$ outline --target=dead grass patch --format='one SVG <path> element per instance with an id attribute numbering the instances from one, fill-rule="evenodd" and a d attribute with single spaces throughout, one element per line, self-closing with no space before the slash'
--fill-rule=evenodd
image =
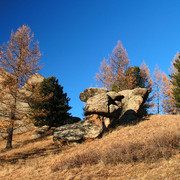
<path id="1" fill-rule="evenodd" d="M 54 166 L 53 165 L 52 171 L 56 171 L 65 169 L 78 168 L 82 166 L 83 165 L 92 165 L 100 163 L 98 162 L 102 162 L 105 164 L 118 165 L 116 164 L 123 163 L 131 163 L 142 162 L 151 163 L 156 161 L 161 158 L 169 159 L 173 155 L 180 151 L 180 133 L 174 132 L 165 132 L 156 137 L 155 137 L 143 143 L 139 142 L 133 142 L 113 144 L 112 143 L 111 147 L 107 147 L 104 151 L 95 151 L 91 150 L 91 149 L 74 155 L 74 156 L 66 158 L 62 160 Z"/>

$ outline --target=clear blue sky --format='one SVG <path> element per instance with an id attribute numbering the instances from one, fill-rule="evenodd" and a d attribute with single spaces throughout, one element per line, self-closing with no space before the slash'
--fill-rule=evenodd
<path id="1" fill-rule="evenodd" d="M 152 73 L 157 63 L 161 70 L 168 74 L 168 69 L 177 51 L 180 51 L 180 0 L 0 0 L 0 46 L 4 42 L 9 41 L 11 30 L 15 30 L 24 24 L 29 26 L 35 35 L 35 40 L 39 41 L 40 50 L 43 54 L 41 61 L 45 66 L 40 73 L 46 77 L 54 76 L 58 78 L 60 83 L 64 88 L 64 90 L 71 99 L 70 104 L 72 108 L 71 112 L 73 116 L 78 116 L 82 118 L 84 104 L 79 99 L 79 94 L 85 89 L 91 86 L 96 86 L 94 78 L 100 66 L 100 62 L 111 53 L 118 40 L 121 40 L 128 53 L 130 60 L 130 64 L 140 66 L 143 60 L 147 63 Z"/>

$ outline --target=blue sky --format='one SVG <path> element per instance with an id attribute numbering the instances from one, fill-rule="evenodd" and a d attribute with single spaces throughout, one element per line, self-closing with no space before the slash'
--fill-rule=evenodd
<path id="1" fill-rule="evenodd" d="M 44 64 L 44 68 L 39 72 L 45 77 L 54 76 L 59 79 L 59 83 L 64 87 L 64 90 L 71 99 L 70 104 L 72 108 L 71 112 L 73 116 L 77 116 L 82 118 L 84 104 L 79 99 L 79 94 L 85 89 L 91 86 L 97 86 L 94 78 L 100 66 L 100 62 L 111 54 L 113 49 L 117 45 L 117 41 L 121 40 L 128 53 L 130 60 L 130 64 L 140 66 L 143 60 L 148 65 L 152 73 L 157 63 L 161 70 L 168 74 L 168 70 L 175 54 L 180 50 L 179 44 L 180 40 L 180 0 L 87 0 L 0 0 L 0 45 L 10 39 L 11 30 L 15 30 L 24 24 L 29 26 L 35 35 L 35 40 L 39 41 L 40 50 L 43 54 L 40 61 Z"/>

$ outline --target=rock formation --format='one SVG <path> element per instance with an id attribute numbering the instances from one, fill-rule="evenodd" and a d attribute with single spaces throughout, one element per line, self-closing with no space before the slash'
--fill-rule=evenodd
<path id="1" fill-rule="evenodd" d="M 29 106 L 27 102 L 21 98 L 21 99 L 17 101 L 17 111 L 18 113 L 16 115 L 16 124 L 14 127 L 14 133 L 22 133 L 34 128 L 33 123 L 27 124 L 27 122 L 22 121 L 23 117 L 29 112 Z M 9 92 L 8 89 L 4 94 L 3 99 L 3 103 L 0 103 L 0 121 L 4 119 L 5 123 L 9 116 L 10 111 L 9 106 L 10 105 L 12 100 L 12 96 Z M 26 84 L 34 85 L 34 87 L 37 83 L 41 83 L 43 81 L 44 77 L 37 73 L 33 75 L 32 75 L 28 81 L 19 91 L 19 96 L 23 96 L 24 95 L 29 96 L 33 93 L 29 91 L 28 90 L 28 85 Z M 1 139 L 7 135 L 6 131 L 2 128 L 0 126 L 0 139 Z M 0 92 L 2 88 L 3 88 L 1 83 L 3 80 L 2 76 L 0 79 Z"/>
<path id="2" fill-rule="evenodd" d="M 38 83 L 41 83 L 43 81 L 44 77 L 37 73 L 33 75 L 32 75 L 26 84 L 20 89 L 19 88 L 19 92 L 18 96 L 22 96 L 24 95 L 29 96 L 33 93 L 27 90 L 27 84 L 34 86 Z M 12 99 L 12 95 L 10 94 L 8 90 L 7 90 L 3 98 L 3 103 L 0 104 L 0 120 L 4 119 L 8 119 L 7 118 L 9 115 L 8 111 L 9 111 L 8 107 L 11 103 Z M 29 108 L 29 106 L 27 102 L 21 98 L 21 99 L 17 101 L 16 106 L 17 104 L 17 112 L 19 112 L 16 116 L 19 120 L 23 118 L 24 115 L 28 112 Z M 1 86 L 0 86 L 1 89 L 3 87 Z"/>
<path id="3" fill-rule="evenodd" d="M 148 95 L 147 88 L 138 88 L 131 90 L 127 90 L 121 91 L 117 93 L 109 90 L 105 88 L 87 88 L 84 92 L 80 93 L 80 99 L 86 103 L 84 110 L 84 114 L 86 117 L 80 122 L 69 125 L 65 125 L 57 128 L 54 131 L 54 136 L 53 140 L 56 142 L 58 141 L 62 143 L 67 142 L 72 142 L 76 141 L 77 142 L 82 141 L 88 138 L 88 139 L 100 137 L 103 132 L 107 130 L 111 127 L 126 121 L 128 122 L 137 119 L 137 115 L 141 107 L 146 100 Z"/>
<path id="4" fill-rule="evenodd" d="M 62 126 L 59 127 L 54 130 L 54 135 L 53 140 L 56 142 L 60 143 L 60 145 L 63 145 L 65 143 L 77 142 L 81 142 L 86 139 L 93 139 L 98 137 L 103 131 L 103 127 L 101 126 L 97 126 L 97 125 L 93 123 L 88 120 L 84 120 L 78 123 L 69 124 Z"/>

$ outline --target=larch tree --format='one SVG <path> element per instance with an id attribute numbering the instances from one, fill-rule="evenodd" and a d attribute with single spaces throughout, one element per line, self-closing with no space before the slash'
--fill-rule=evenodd
<path id="1" fill-rule="evenodd" d="M 155 111 L 158 115 L 160 113 L 161 109 L 161 104 L 162 96 L 161 98 L 162 92 L 161 88 L 162 86 L 162 73 L 157 64 L 153 73 L 153 84 L 154 84 L 153 88 L 155 103 Z"/>
<path id="2" fill-rule="evenodd" d="M 177 109 L 177 113 L 180 113 L 180 53 L 178 53 L 175 57 L 173 64 L 173 66 L 174 72 L 170 75 L 171 79 L 171 82 L 173 86 L 172 95 L 173 93 L 173 98 L 174 98 Z"/>
<path id="3" fill-rule="evenodd" d="M 112 55 L 109 56 L 109 59 L 104 59 L 104 60 L 101 64 L 99 71 L 100 72 L 96 74 L 96 81 L 105 87 L 112 89 L 113 86 L 117 88 L 120 92 L 120 90 L 130 89 L 131 83 L 127 77 L 125 71 L 129 68 L 129 64 L 130 60 L 129 61 L 128 55 L 126 51 L 123 46 L 121 40 L 120 42 L 119 40 L 117 45 L 113 50 Z"/>
<path id="4" fill-rule="evenodd" d="M 153 87 L 153 83 L 149 68 L 144 61 L 143 61 L 140 67 L 139 83 L 139 87 L 143 88 L 147 88 L 148 92 L 148 97 L 146 101 L 143 105 L 142 110 L 145 112 L 141 112 L 146 115 L 147 115 L 149 110 L 150 113 L 152 107 L 154 106 L 153 99 L 154 97 L 152 93 Z"/>
<path id="5" fill-rule="evenodd" d="M 100 84 L 104 86 L 102 87 L 106 87 L 110 89 L 112 86 L 114 81 L 113 79 L 112 72 L 109 62 L 109 60 L 104 58 L 104 59 L 100 64 L 99 73 L 96 74 L 96 81 Z"/>
<path id="6" fill-rule="evenodd" d="M 0 75 L 2 79 L 1 84 L 2 87 L 0 93 L 2 98 L 3 97 L 7 99 L 2 99 L 2 102 L 6 108 L 6 114 L 9 117 L 6 119 L 7 135 L 8 133 L 7 139 L 7 143 L 6 148 L 12 148 L 12 144 L 13 132 L 15 124 L 17 117 L 21 113 L 17 108 L 17 102 L 24 98 L 20 91 L 20 90 L 25 84 L 31 75 L 36 73 L 41 67 L 39 65 L 39 60 L 41 56 L 39 49 L 38 42 L 33 43 L 34 36 L 31 32 L 30 27 L 24 25 L 18 29 L 16 33 L 12 31 L 10 39 L 7 44 L 3 44 L 1 57 L 0 62 Z M 8 93 L 8 96 L 3 96 L 4 93 Z"/>
<path id="7" fill-rule="evenodd" d="M 170 81 L 170 80 L 167 75 L 163 72 L 162 77 L 162 88 L 161 86 L 162 92 L 162 103 L 163 113 L 168 114 L 176 114 L 177 109 L 175 105 L 175 100 L 173 98 L 172 89 L 173 91 L 173 86 L 171 82 Z"/>

